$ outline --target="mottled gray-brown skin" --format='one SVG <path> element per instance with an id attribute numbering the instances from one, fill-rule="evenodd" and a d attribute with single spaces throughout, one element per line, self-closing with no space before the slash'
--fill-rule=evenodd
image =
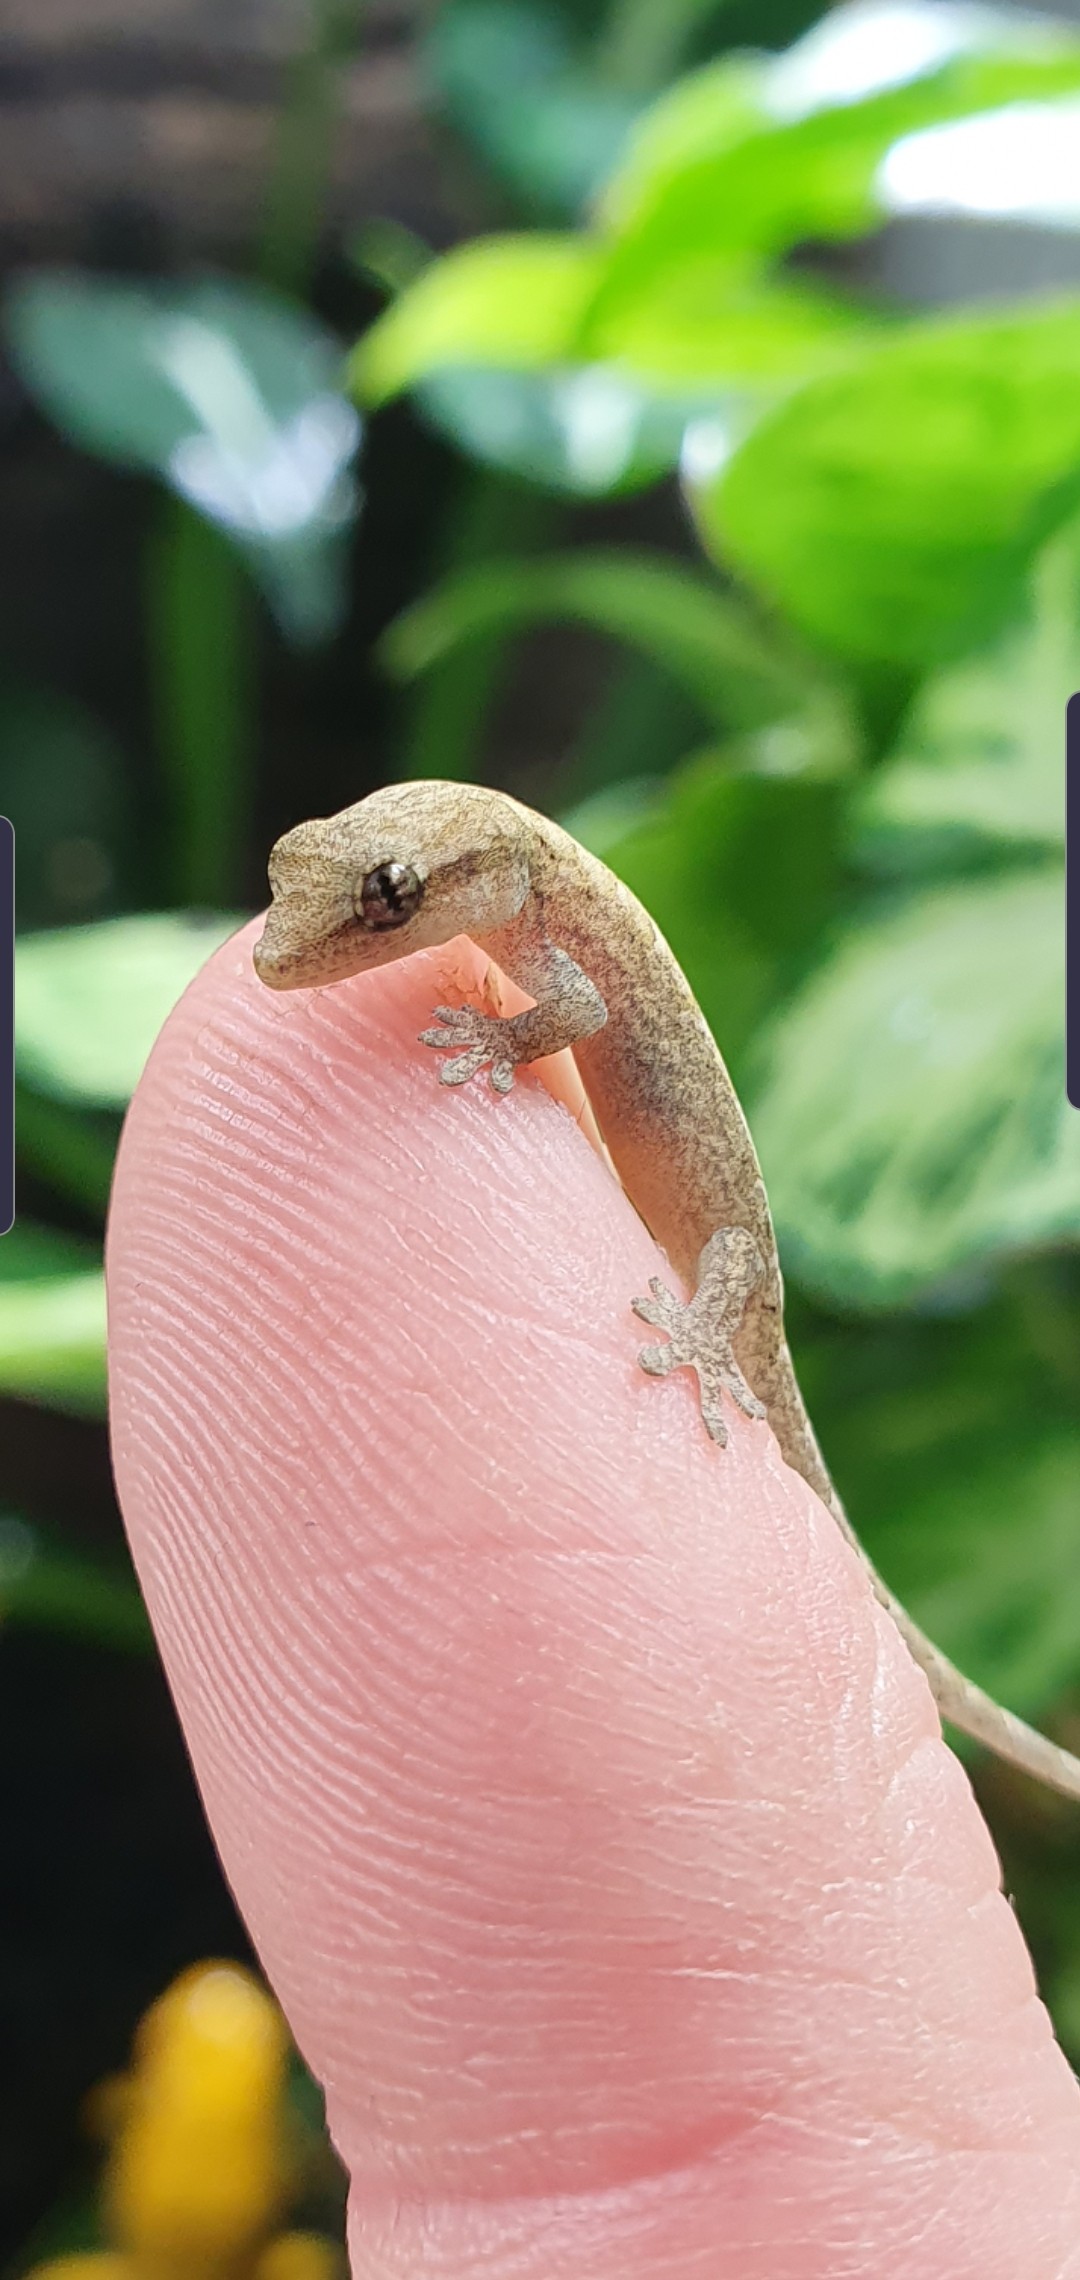
<path id="1" fill-rule="evenodd" d="M 782 1284 L 768 1203 L 752 1140 L 730 1078 L 688 984 L 656 925 L 628 889 L 559 827 L 499 792 L 459 783 L 422 782 L 384 788 L 335 817 L 303 823 L 277 842 L 268 865 L 274 900 L 253 958 L 260 979 L 275 989 L 321 986 L 467 934 L 536 1002 L 533 1008 L 510 1017 L 441 1006 L 421 1042 L 452 1055 L 440 1069 L 442 1083 L 465 1083 L 484 1067 L 496 1092 L 509 1091 L 515 1067 L 571 1046 L 614 1167 L 636 1209 L 694 1296 L 687 1305 L 656 1279 L 634 1310 L 670 1340 L 641 1351 L 641 1365 L 654 1376 L 685 1365 L 698 1373 L 705 1425 L 715 1442 L 724 1444 L 723 1391 L 750 1416 L 766 1416 L 786 1460 L 816 1491 L 868 1568 L 873 1586 L 930 1682 L 942 1716 L 999 1755 L 1072 1797 L 1080 1797 L 1080 1762 L 1013 1716 L 960 1674 L 920 1631 L 869 1565 L 832 1486 L 801 1398 L 783 1329 Z"/>

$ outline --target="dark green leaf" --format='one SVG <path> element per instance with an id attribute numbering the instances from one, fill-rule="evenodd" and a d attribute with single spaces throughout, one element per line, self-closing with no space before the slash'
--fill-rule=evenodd
<path id="1" fill-rule="evenodd" d="M 20 1216 L 6 1236 L 0 1239 L 0 1282 L 45 1282 L 100 1268 L 100 1247 L 80 1238 Z"/>
<path id="2" fill-rule="evenodd" d="M 0 1619 L 60 1631 L 104 1646 L 139 1651 L 151 1646 L 152 1636 L 142 1600 L 130 1572 L 92 1560 L 73 1551 L 17 1515 L 0 1512 Z"/>
<path id="3" fill-rule="evenodd" d="M 25 278 L 8 299 L 7 328 L 18 370 L 43 407 L 74 443 L 122 465 L 152 471 L 220 529 L 248 561 L 287 633 L 301 641 L 323 639 L 336 630 L 345 607 L 344 549 L 358 497 L 349 469 L 360 436 L 357 416 L 341 392 L 341 354 L 334 339 L 301 308 L 256 286 L 219 282 L 147 287 L 59 273 Z"/>
<path id="4" fill-rule="evenodd" d="M 437 12 L 423 50 L 427 66 L 449 116 L 494 171 L 536 214 L 559 217 L 574 215 L 614 164 L 638 107 L 628 96 L 590 71 L 569 40 L 562 22 L 551 9 L 523 5 L 520 0 L 458 0 Z"/>
<path id="5" fill-rule="evenodd" d="M 718 556 L 734 562 L 824 646 L 857 658 L 914 665 L 943 660 L 993 632 L 1015 608 L 1017 590 L 1038 545 L 1071 511 L 1080 492 L 1080 302 L 1067 302 L 1003 318 L 997 315 L 925 323 L 851 358 L 847 368 L 811 382 L 761 423 L 717 479 L 697 487 L 694 502 L 705 541 Z"/>
<path id="6" fill-rule="evenodd" d="M 890 915 L 854 928 L 774 1026 L 752 1119 L 776 1219 L 790 1264 L 811 1288 L 868 1307 L 904 1303 L 963 1269 L 1080 1238 L 1080 1122 L 1067 1105 L 1063 1080 L 1062 873 L 1052 864 L 1034 873 L 985 878 L 922 896 Z"/>

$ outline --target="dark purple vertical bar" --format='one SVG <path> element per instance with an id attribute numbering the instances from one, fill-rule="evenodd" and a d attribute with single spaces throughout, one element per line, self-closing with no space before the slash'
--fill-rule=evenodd
<path id="1" fill-rule="evenodd" d="M 1080 694 L 1073 694 L 1067 706 L 1067 776 L 1066 799 L 1067 878 L 1066 893 L 1066 975 L 1066 1054 L 1068 1099 L 1074 1107 L 1080 1109 Z"/>
<path id="2" fill-rule="evenodd" d="M 0 816 L 0 1236 L 10 1231 L 14 1218 L 14 837 L 12 824 Z"/>

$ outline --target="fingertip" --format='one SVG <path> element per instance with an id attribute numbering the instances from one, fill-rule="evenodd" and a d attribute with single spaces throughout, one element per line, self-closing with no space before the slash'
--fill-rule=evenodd
<path id="1" fill-rule="evenodd" d="M 658 1283 L 656 1249 L 574 1122 L 528 1071 L 506 1100 L 481 1083 L 446 1092 L 417 1039 L 450 975 L 477 984 L 484 962 L 461 945 L 321 991 L 271 995 L 253 975 L 250 928 L 217 954 L 167 1026 L 134 1102 L 118 1165 L 109 1247 L 114 1455 L 133 1547 L 223 1861 L 353 2168 L 358 2266 L 374 2275 L 579 2272 L 584 2280 L 831 2280 L 840 2239 L 852 2270 L 910 2272 L 910 2280 L 1062 2280 L 1080 2222 L 1077 2092 L 1050 2038 L 971 1792 L 939 1738 L 927 1691 L 822 1507 L 782 1463 L 768 1429 L 730 1411 L 724 1451 L 708 1443 L 687 1372 L 639 1368 L 631 1292 Z"/>

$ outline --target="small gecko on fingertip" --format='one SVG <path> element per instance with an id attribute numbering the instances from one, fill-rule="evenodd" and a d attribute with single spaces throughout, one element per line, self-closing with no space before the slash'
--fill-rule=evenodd
<path id="1" fill-rule="evenodd" d="M 497 1094 L 510 1091 L 516 1067 L 571 1047 L 613 1166 L 639 1215 L 695 1296 L 685 1303 L 655 1277 L 633 1311 L 668 1340 L 640 1350 L 640 1365 L 653 1376 L 686 1366 L 697 1372 L 704 1425 L 715 1444 L 725 1445 L 724 1392 L 750 1418 L 767 1418 L 784 1457 L 829 1508 L 929 1682 L 942 1716 L 999 1756 L 1071 1797 L 1080 1798 L 1080 1761 L 994 1702 L 934 1647 L 877 1575 L 856 1537 L 829 1477 L 801 1397 L 784 1332 L 782 1282 L 766 1192 L 747 1124 L 721 1055 L 675 957 L 649 915 L 625 885 L 560 827 L 500 792 L 463 783 L 430 781 L 388 786 L 333 817 L 304 822 L 279 839 L 268 862 L 273 901 L 253 956 L 258 977 L 275 990 L 322 986 L 467 934 L 535 1003 L 508 1018 L 469 1008 L 440 1007 L 419 1042 L 449 1055 L 438 1073 L 444 1085 L 464 1084 L 484 1069 Z"/>

